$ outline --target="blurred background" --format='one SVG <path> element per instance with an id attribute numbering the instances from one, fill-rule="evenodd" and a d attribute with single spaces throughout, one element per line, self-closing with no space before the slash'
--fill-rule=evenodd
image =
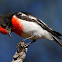
<path id="1" fill-rule="evenodd" d="M 42 20 L 47 24 L 54 30 L 58 31 L 58 32 L 62 33 L 62 0 L 0 0 L 0 14 L 8 13 L 13 12 L 17 12 L 21 11 L 28 12 L 34 15 Z M 26 57 L 24 61 L 25 62 L 62 62 L 62 47 L 59 46 L 56 42 L 47 40 L 45 39 L 41 39 L 36 42 L 30 45 L 29 49 L 28 47 L 28 52 Z M 12 38 L 10 38 L 7 34 L 6 36 L 0 33 L 0 62 L 11 62 L 14 54 L 16 50 L 17 43 L 23 39 L 23 38 L 19 36 L 14 33 L 10 33 L 12 34 Z M 28 41 L 30 41 L 29 39 Z"/>

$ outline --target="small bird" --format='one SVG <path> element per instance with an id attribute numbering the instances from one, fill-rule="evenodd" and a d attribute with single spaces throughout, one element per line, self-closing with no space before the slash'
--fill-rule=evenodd
<path id="1" fill-rule="evenodd" d="M 39 39 L 44 38 L 44 39 L 53 40 L 57 42 L 60 46 L 62 46 L 62 42 L 58 40 L 61 39 L 62 40 L 60 37 L 61 36 L 62 36 L 62 34 L 60 34 L 60 33 L 53 30 L 46 24 L 41 20 L 40 19 L 36 17 L 31 14 L 24 12 L 17 12 L 15 13 L 11 13 L 3 15 L 0 16 L 0 32 L 4 34 L 9 34 L 9 36 L 11 36 L 11 32 L 13 32 L 26 39 L 22 40 L 24 41 L 28 39 L 34 40 L 31 42 L 34 42 Z"/>

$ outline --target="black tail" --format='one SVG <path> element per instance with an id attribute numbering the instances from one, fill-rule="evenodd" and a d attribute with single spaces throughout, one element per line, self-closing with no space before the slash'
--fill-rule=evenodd
<path id="1" fill-rule="evenodd" d="M 61 35 L 62 37 L 62 34 L 59 33 L 55 31 L 54 30 L 52 36 L 55 41 L 62 47 L 62 42 L 58 40 L 61 39 L 62 40 L 60 37 Z"/>
<path id="2" fill-rule="evenodd" d="M 53 35 L 62 40 L 62 38 L 60 38 L 62 35 L 61 33 L 54 31 L 53 30 Z"/>

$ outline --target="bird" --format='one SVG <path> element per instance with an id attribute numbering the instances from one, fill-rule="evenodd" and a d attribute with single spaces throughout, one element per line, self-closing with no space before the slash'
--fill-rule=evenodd
<path id="1" fill-rule="evenodd" d="M 11 38 L 11 32 L 13 32 L 22 37 L 26 39 L 23 39 L 23 41 L 24 41 L 28 39 L 32 40 L 32 43 L 39 39 L 43 39 L 41 38 L 45 39 L 57 41 L 55 42 L 58 43 L 62 48 L 62 42 L 59 40 L 62 40 L 61 38 L 62 34 L 56 31 L 52 30 L 52 28 L 51 28 L 45 23 L 40 19 L 33 15 L 29 13 L 25 12 L 16 12 L 14 13 L 10 13 L 2 15 L 0 15 L 0 31 L 1 33 L 6 35 L 7 33 Z"/>

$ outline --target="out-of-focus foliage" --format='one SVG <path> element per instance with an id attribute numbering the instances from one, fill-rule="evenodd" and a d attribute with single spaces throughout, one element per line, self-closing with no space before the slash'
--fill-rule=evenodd
<path id="1" fill-rule="evenodd" d="M 52 30 L 55 30 L 61 33 L 62 33 L 62 0 L 0 0 L 0 14 L 2 14 L 12 12 L 17 12 L 22 11 L 31 13 L 37 17 L 41 19 L 52 28 L 54 29 Z M 28 50 L 27 56 L 24 62 L 62 62 L 62 49 L 56 42 L 42 39 L 41 39 L 36 42 L 30 45 L 29 49 Z M 0 34 L 0 62 L 11 62 L 12 58 L 12 55 L 13 57 L 15 50 L 16 52 L 16 48 L 15 48 L 18 42 L 22 40 L 24 38 L 22 38 L 17 35 L 13 33 L 12 34 L 12 38 L 10 38 L 7 34 L 6 36 L 2 34 Z"/>

